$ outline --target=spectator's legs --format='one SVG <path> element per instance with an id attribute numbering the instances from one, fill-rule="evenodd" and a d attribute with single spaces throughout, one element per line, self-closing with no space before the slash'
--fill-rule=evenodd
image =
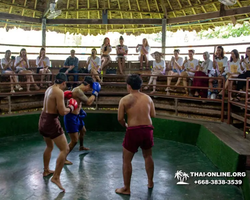
<path id="1" fill-rule="evenodd" d="M 101 80 L 97 71 L 97 70 L 92 68 L 90 72 L 91 72 L 92 77 L 94 80 L 94 81 L 98 80 L 96 81 L 101 82 Z"/>
<path id="2" fill-rule="evenodd" d="M 140 70 L 144 69 L 143 68 L 143 55 L 140 55 Z"/>
<path id="3" fill-rule="evenodd" d="M 124 59 L 122 58 L 118 58 L 118 62 L 119 70 L 120 74 L 124 74 L 123 73 Z"/>

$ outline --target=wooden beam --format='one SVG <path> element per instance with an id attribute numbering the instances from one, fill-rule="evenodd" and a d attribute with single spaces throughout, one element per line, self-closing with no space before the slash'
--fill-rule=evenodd
<path id="1" fill-rule="evenodd" d="M 162 20 L 162 52 L 164 56 L 164 60 L 165 58 L 165 53 L 166 39 L 166 27 L 167 19 L 165 18 L 163 19 Z"/>
<path id="2" fill-rule="evenodd" d="M 25 6 L 26 7 L 16 4 L 13 3 L 13 0 L 12 1 L 12 3 L 8 3 L 0 1 L 0 5 L 1 7 L 4 6 L 9 6 L 14 8 L 23 9 L 27 10 L 28 11 L 36 12 L 40 14 L 42 14 L 42 12 L 35 9 L 32 9 Z"/>
<path id="3" fill-rule="evenodd" d="M 250 13 L 250 6 L 246 6 L 248 7 L 237 8 L 235 9 L 225 10 L 225 14 L 222 16 L 221 17 L 220 12 L 212 12 L 201 14 L 193 15 L 182 17 L 172 18 L 168 19 L 168 24 L 185 23 L 183 22 L 194 21 L 209 19 L 216 19 L 216 18 L 232 16 L 240 15 L 248 13 Z"/>
<path id="4" fill-rule="evenodd" d="M 22 16 L 13 14 L 4 13 L 0 12 L 0 19 L 5 19 L 10 20 L 21 21 L 33 23 L 37 23 L 41 24 L 41 19 L 39 18 L 35 18 Z"/>
<path id="5" fill-rule="evenodd" d="M 168 24 L 172 24 L 183 23 L 190 21 L 194 21 L 210 19 L 214 19 L 222 17 L 225 17 L 239 15 L 245 14 L 250 12 L 250 6 L 246 6 L 248 7 L 244 7 L 235 9 L 226 10 L 224 16 L 220 16 L 220 12 L 213 12 L 194 15 L 190 15 L 182 17 L 172 18 L 168 19 Z M 101 24 L 102 20 L 96 19 L 67 19 L 48 19 L 46 24 Z M 150 24 L 161 25 L 162 23 L 161 19 L 109 19 L 108 22 L 110 24 Z M 8 15 L 6 14 L 1 14 L 0 12 L 0 19 L 2 15 Z M 11 19 L 9 18 L 4 18 L 7 19 Z M 18 20 L 17 17 L 16 20 Z"/>
<path id="6" fill-rule="evenodd" d="M 46 47 L 46 18 L 43 18 L 42 21 L 42 46 L 45 47 Z"/>
<path id="7" fill-rule="evenodd" d="M 12 10 L 12 6 L 10 6 L 9 10 L 9 14 L 11 14 Z M 12 4 L 16 3 L 15 2 L 15 0 L 12 0 Z M 7 26 L 7 22 L 4 27 L 5 29 Z M 7 19 L 7 21 L 8 21 L 8 20 Z"/>

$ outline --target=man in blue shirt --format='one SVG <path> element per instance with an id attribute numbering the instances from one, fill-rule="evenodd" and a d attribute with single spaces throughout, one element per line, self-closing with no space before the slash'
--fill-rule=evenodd
<path id="1" fill-rule="evenodd" d="M 74 73 L 78 73 L 78 69 L 79 61 L 77 57 L 75 57 L 75 50 L 72 49 L 71 51 L 71 55 L 67 58 L 64 64 L 64 66 L 61 70 L 60 68 L 60 72 L 63 72 L 67 74 Z M 78 81 L 78 77 L 77 75 L 73 75 L 74 79 L 74 81 Z M 75 83 L 74 82 L 73 87 L 76 87 L 77 85 L 77 83 Z M 67 86 L 70 87 L 71 87 L 71 84 L 68 83 Z M 69 75 L 68 76 L 69 78 Z"/>

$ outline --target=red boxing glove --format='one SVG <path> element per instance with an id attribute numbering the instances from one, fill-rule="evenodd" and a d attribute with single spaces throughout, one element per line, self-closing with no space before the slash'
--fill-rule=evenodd
<path id="1" fill-rule="evenodd" d="M 68 108 L 70 108 L 71 112 L 75 110 L 76 108 L 77 110 L 78 105 L 77 101 L 75 99 L 71 98 L 69 101 Z"/>
<path id="2" fill-rule="evenodd" d="M 64 94 L 64 98 L 68 99 L 72 98 L 72 91 L 68 90 L 69 91 L 65 91 Z"/>

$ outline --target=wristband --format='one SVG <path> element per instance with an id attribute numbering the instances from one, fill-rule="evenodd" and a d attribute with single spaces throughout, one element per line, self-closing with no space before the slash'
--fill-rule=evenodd
<path id="1" fill-rule="evenodd" d="M 70 109 L 70 113 L 71 112 L 74 110 L 72 105 L 70 105 L 66 106 Z"/>

